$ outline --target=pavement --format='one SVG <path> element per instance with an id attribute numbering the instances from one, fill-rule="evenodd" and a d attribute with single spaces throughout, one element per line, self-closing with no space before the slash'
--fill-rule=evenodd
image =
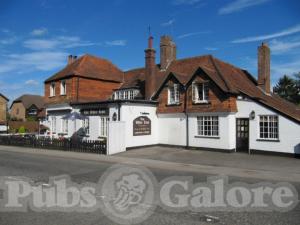
<path id="1" fill-rule="evenodd" d="M 0 176 L 25 176 L 37 183 L 48 182 L 49 177 L 67 174 L 71 177 L 72 181 L 80 184 L 86 182 L 96 182 L 107 169 L 116 163 L 124 163 L 130 165 L 142 165 L 150 169 L 158 181 L 171 176 L 191 176 L 195 182 L 204 182 L 208 175 L 228 173 L 230 182 L 246 182 L 251 184 L 263 181 L 275 182 L 280 181 L 286 177 L 295 187 L 300 194 L 299 165 L 299 159 L 280 157 L 270 157 L 270 160 L 260 155 L 251 156 L 240 154 L 231 154 L 193 151 L 187 151 L 182 149 L 152 148 L 131 150 L 114 156 L 103 156 L 92 154 L 67 152 L 14 147 L 0 146 Z M 158 225 L 162 224 L 171 225 L 261 225 L 298 225 L 300 220 L 300 204 L 292 210 L 287 212 L 212 212 L 209 213 L 189 211 L 174 213 L 158 207 L 152 216 L 141 224 L 146 225 Z M 99 225 L 112 225 L 116 224 L 108 219 L 101 211 L 87 213 L 75 212 L 40 212 L 29 211 L 25 212 L 0 212 L 0 225 L 16 225 L 20 224 L 31 225 Z M 218 219 L 214 221 L 206 220 L 207 216 Z"/>
<path id="2" fill-rule="evenodd" d="M 117 163 L 133 165 L 142 165 L 151 168 L 172 170 L 179 172 L 186 172 L 201 173 L 217 175 L 223 175 L 239 177 L 244 177 L 264 180 L 268 180 L 294 182 L 300 182 L 300 159 L 289 157 L 258 155 L 250 155 L 243 153 L 226 153 L 191 150 L 187 150 L 180 148 L 153 147 L 131 150 L 111 156 L 82 153 L 40 149 L 6 146 L 1 146 L 0 151 L 7 151 L 20 153 L 24 153 L 64 158 L 69 158 L 87 160 L 109 163 Z"/>

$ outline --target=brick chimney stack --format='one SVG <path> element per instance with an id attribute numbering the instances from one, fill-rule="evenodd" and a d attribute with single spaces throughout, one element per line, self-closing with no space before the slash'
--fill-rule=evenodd
<path id="1" fill-rule="evenodd" d="M 148 40 L 148 47 L 145 51 L 145 100 L 151 100 L 151 98 L 154 93 L 156 85 L 156 79 L 155 74 L 156 70 L 155 55 L 156 52 L 154 48 L 153 47 L 153 38 L 151 35 Z"/>
<path id="2" fill-rule="evenodd" d="M 268 43 L 262 43 L 261 46 L 258 47 L 258 85 L 265 93 L 270 94 L 270 49 L 267 44 Z"/>
<path id="3" fill-rule="evenodd" d="M 173 42 L 171 37 L 166 35 L 165 35 L 161 37 L 160 42 L 160 60 L 161 70 L 166 70 L 173 60 L 176 60 L 176 44 Z"/>
<path id="4" fill-rule="evenodd" d="M 68 64 L 67 62 L 68 65 L 74 62 L 77 58 L 78 57 L 74 55 L 73 57 L 73 55 L 69 55 L 68 58 Z"/>

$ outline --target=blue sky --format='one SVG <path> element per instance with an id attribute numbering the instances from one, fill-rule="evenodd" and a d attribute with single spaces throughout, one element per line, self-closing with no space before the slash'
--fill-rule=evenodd
<path id="1" fill-rule="evenodd" d="M 69 54 L 80 55 L 88 53 L 110 59 L 115 64 L 123 70 L 144 66 L 144 50 L 146 46 L 148 33 L 148 28 L 150 24 L 157 51 L 159 44 L 159 37 L 164 34 L 168 34 L 172 36 L 178 47 L 178 58 L 184 58 L 198 55 L 211 54 L 223 60 L 248 70 L 256 77 L 257 71 L 257 46 L 263 41 L 268 41 L 272 51 L 272 84 L 276 83 L 279 77 L 284 74 L 292 74 L 300 71 L 300 2 L 296 0 L 292 1 L 286 0 L 165 0 L 111 0 L 107 1 L 91 0 L 80 1 L 70 0 L 31 0 L 25 1 L 5 0 L 0 2 L 0 92 L 13 99 L 24 93 L 43 94 L 43 81 L 48 77 L 65 66 Z M 157 52 L 157 62 L 159 62 L 159 52 Z"/>

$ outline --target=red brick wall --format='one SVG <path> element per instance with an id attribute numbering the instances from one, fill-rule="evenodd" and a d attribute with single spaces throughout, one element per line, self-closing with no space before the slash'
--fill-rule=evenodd
<path id="1" fill-rule="evenodd" d="M 200 82 L 209 81 L 209 104 L 194 104 L 192 100 L 192 83 L 187 89 L 187 112 L 236 112 L 237 110 L 236 102 L 236 98 L 227 94 L 223 92 L 216 86 L 214 82 L 211 81 L 204 75 L 200 76 L 196 76 L 195 80 Z M 185 92 L 181 89 L 180 98 L 180 105 L 176 106 L 168 106 L 168 87 L 164 87 L 159 96 L 158 99 L 159 104 L 158 105 L 157 113 L 180 113 L 184 112 L 185 98 Z M 175 81 L 171 81 L 165 86 L 171 85 Z"/>
<path id="2" fill-rule="evenodd" d="M 84 78 L 72 77 L 73 78 L 66 79 L 67 91 L 66 95 L 60 95 L 60 81 L 55 81 L 55 96 L 50 97 L 50 83 L 45 83 L 45 100 L 47 104 L 67 103 L 71 102 L 84 101 L 88 101 L 107 100 L 112 94 L 114 89 L 119 88 L 121 84 L 119 83 L 104 81 L 88 79 Z M 78 85 L 78 90 L 77 88 Z"/>

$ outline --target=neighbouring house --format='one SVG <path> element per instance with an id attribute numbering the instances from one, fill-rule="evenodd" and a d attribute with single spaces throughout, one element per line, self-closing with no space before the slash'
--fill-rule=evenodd
<path id="1" fill-rule="evenodd" d="M 10 114 L 11 120 L 28 121 L 37 121 L 44 110 L 44 97 L 42 96 L 25 94 L 14 100 L 11 105 L 10 110 Z"/>
<path id="2" fill-rule="evenodd" d="M 258 79 L 254 78 L 248 71 L 232 65 L 210 55 L 205 55 L 182 59 L 176 59 L 176 45 L 169 36 L 162 36 L 160 42 L 160 63 L 156 64 L 156 52 L 153 46 L 153 37 L 148 38 L 148 47 L 145 51 L 145 66 L 127 71 L 123 71 L 108 60 L 89 55 L 85 55 L 79 58 L 69 55 L 66 67 L 46 80 L 45 87 L 46 114 L 50 127 L 50 135 L 54 137 L 70 137 L 77 133 L 89 140 L 96 140 L 109 138 L 117 143 L 119 137 L 124 137 L 126 148 L 146 146 L 159 144 L 207 150 L 220 150 L 228 152 L 243 151 L 259 152 L 263 151 L 296 154 L 300 154 L 300 112 L 299 108 L 272 93 L 270 89 L 270 47 L 265 43 L 258 47 Z M 112 128 L 118 121 L 124 124 L 120 129 Z M 69 116 L 73 113 L 80 115 L 72 121 Z"/>
<path id="3" fill-rule="evenodd" d="M 7 104 L 9 100 L 9 99 L 2 94 L 0 92 L 0 133 L 2 132 L 6 132 L 7 130 Z"/>

